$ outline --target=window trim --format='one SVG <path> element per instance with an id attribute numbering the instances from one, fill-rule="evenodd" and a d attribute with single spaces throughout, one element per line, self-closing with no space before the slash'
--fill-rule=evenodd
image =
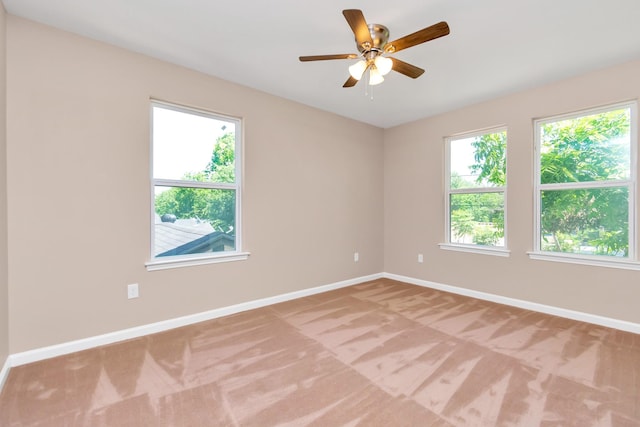
<path id="1" fill-rule="evenodd" d="M 503 247 L 500 247 L 477 245 L 454 243 L 439 243 L 438 245 L 441 249 L 445 250 L 478 254 L 498 256 L 499 257 L 509 257 L 511 252 L 510 250 Z"/>
<path id="2" fill-rule="evenodd" d="M 191 266 L 244 260 L 248 259 L 250 253 L 242 250 L 242 215 L 243 149 L 243 122 L 241 118 L 151 98 L 149 109 L 150 113 L 150 200 L 150 238 L 149 259 L 145 264 L 147 271 L 151 271 Z M 235 123 L 234 169 L 235 175 L 235 183 L 204 182 L 183 180 L 154 178 L 154 166 L 153 155 L 154 151 L 153 130 L 153 124 L 154 116 L 153 111 L 155 107 L 171 110 L 183 113 Z M 235 190 L 235 251 L 215 252 L 170 256 L 159 258 L 154 256 L 155 238 L 155 186 Z"/>
<path id="3" fill-rule="evenodd" d="M 508 161 L 508 129 L 506 125 L 499 125 L 451 135 L 444 138 L 445 146 L 445 173 L 444 182 L 445 228 L 445 242 L 438 245 L 441 249 L 446 250 L 506 257 L 510 257 L 510 251 L 508 247 L 507 231 L 508 227 L 507 204 L 507 196 L 508 178 L 506 185 L 498 187 L 476 187 L 460 189 L 451 189 L 451 142 L 455 140 L 481 136 L 487 134 L 505 132 L 507 135 L 507 148 L 505 151 L 505 165 Z M 451 194 L 477 194 L 480 193 L 503 193 L 504 242 L 504 246 L 492 246 L 452 242 L 451 239 Z"/>
<path id="4" fill-rule="evenodd" d="M 640 270 L 640 264 L 637 258 L 638 237 L 637 232 L 637 176 L 638 124 L 637 101 L 633 100 L 609 104 L 533 120 L 534 152 L 533 160 L 534 182 L 533 194 L 534 212 L 533 248 L 528 254 L 530 259 L 548 261 L 636 270 Z M 629 178 L 625 180 L 612 180 L 577 182 L 541 184 L 541 128 L 544 124 L 554 122 L 582 117 L 625 108 L 630 110 L 629 149 L 630 160 L 629 167 Z M 545 190 L 560 190 L 606 188 L 625 186 L 628 190 L 628 218 L 629 256 L 625 258 L 619 258 L 602 255 L 579 254 L 562 252 L 542 251 L 541 246 L 541 192 Z"/>

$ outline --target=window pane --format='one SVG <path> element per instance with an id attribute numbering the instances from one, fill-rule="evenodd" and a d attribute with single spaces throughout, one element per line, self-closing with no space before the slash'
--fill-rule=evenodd
<path id="1" fill-rule="evenodd" d="M 451 189 L 504 186 L 506 177 L 506 131 L 494 133 L 490 133 L 479 136 L 450 140 L 450 175 Z"/>
<path id="2" fill-rule="evenodd" d="M 540 175 L 542 184 L 557 183 L 600 181 L 605 180 L 628 179 L 630 172 L 630 108 L 617 110 L 542 124 L 540 130 L 541 140 Z"/>
<path id="3" fill-rule="evenodd" d="M 181 187 L 167 187 L 155 186 L 155 211 L 156 215 L 155 228 L 154 256 L 158 257 L 235 250 L 235 190 L 208 189 Z"/>
<path id="4" fill-rule="evenodd" d="M 627 257 L 629 248 L 628 227 L 628 187 L 613 187 L 612 188 L 567 190 L 546 190 L 541 192 L 541 249 L 545 251 L 562 252 L 578 254 L 590 254 Z"/>
<path id="5" fill-rule="evenodd" d="M 494 246 L 504 246 L 504 192 L 493 192 L 489 193 L 450 194 L 451 209 L 450 224 L 450 242 L 455 243 L 461 243 Z"/>
<path id="6" fill-rule="evenodd" d="M 235 123 L 216 119 L 199 114 L 187 113 L 157 106 L 153 106 L 153 174 L 155 179 L 169 179 L 231 183 L 235 182 Z"/>

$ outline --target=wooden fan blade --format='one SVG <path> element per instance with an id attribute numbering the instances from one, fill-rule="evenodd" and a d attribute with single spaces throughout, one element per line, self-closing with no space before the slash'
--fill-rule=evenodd
<path id="1" fill-rule="evenodd" d="M 443 21 L 413 33 L 389 43 L 385 46 L 385 50 L 389 52 L 395 52 L 447 35 L 450 33 L 449 27 L 447 23 Z"/>
<path id="2" fill-rule="evenodd" d="M 358 82 L 359 80 L 356 79 L 351 76 L 350 76 L 346 82 L 344 83 L 343 88 L 346 88 L 355 86 Z"/>
<path id="3" fill-rule="evenodd" d="M 425 71 L 425 70 L 413 65 L 395 58 L 390 58 L 393 63 L 392 70 L 398 72 L 414 79 L 422 75 Z"/>
<path id="4" fill-rule="evenodd" d="M 369 29 L 363 14 L 361 10 L 355 9 L 346 9 L 348 10 L 343 10 L 343 14 L 345 17 L 355 36 L 357 42 L 360 47 L 367 42 L 369 47 L 373 46 L 373 43 Z"/>
<path id="5" fill-rule="evenodd" d="M 328 60 L 343 59 L 354 59 L 359 56 L 355 54 L 335 54 L 333 55 L 326 55 L 304 56 L 299 56 L 299 60 L 303 62 L 310 61 Z"/>

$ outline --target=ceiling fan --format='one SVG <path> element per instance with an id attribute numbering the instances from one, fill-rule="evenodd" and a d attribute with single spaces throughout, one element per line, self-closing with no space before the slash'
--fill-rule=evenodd
<path id="1" fill-rule="evenodd" d="M 379 24 L 367 24 L 362 11 L 357 9 L 347 9 L 342 12 L 355 35 L 357 49 L 361 53 L 306 56 L 299 56 L 301 62 L 324 60 L 345 59 L 356 59 L 360 57 L 359 61 L 349 67 L 350 76 L 342 87 L 354 87 L 365 73 L 369 70 L 369 85 L 375 85 L 383 82 L 384 76 L 392 70 L 415 79 L 424 73 L 423 69 L 387 55 L 449 34 L 450 30 L 447 23 L 443 21 L 388 43 L 389 31 L 387 27 Z"/>

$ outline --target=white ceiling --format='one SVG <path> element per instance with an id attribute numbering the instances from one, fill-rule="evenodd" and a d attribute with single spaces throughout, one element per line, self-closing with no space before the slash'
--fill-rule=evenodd
<path id="1" fill-rule="evenodd" d="M 324 0 L 312 2 L 295 0 L 3 0 L 7 12 L 197 70 L 269 93 L 384 128 L 426 117 L 503 95 L 640 57 L 640 0 L 351 0 Z M 300 63 L 297 56 L 356 52 L 354 37 L 341 12 L 345 8 L 361 9 L 368 23 L 383 24 L 389 28 L 393 40 L 443 20 L 450 25 L 451 35 L 398 52 L 396 57 L 425 69 L 426 73 L 414 80 L 393 71 L 380 86 L 374 87 L 373 100 L 365 96 L 364 81 L 349 89 L 341 88 L 348 76 L 347 67 L 354 61 L 344 60 Z"/>

